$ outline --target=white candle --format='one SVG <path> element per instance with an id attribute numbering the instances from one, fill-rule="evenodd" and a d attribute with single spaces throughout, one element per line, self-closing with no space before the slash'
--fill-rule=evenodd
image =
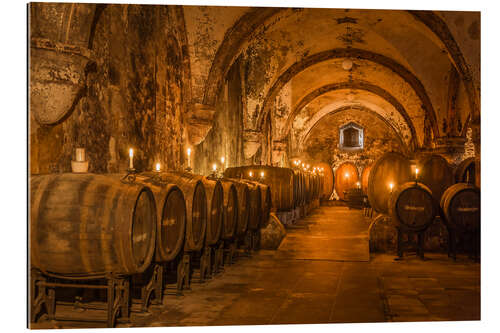
<path id="1" fill-rule="evenodd" d="M 76 160 L 77 162 L 81 162 L 85 161 L 85 149 L 83 148 L 76 148 Z"/>
<path id="2" fill-rule="evenodd" d="M 129 150 L 129 168 L 132 169 L 133 169 L 133 150 L 131 147 Z"/>
<path id="3" fill-rule="evenodd" d="M 190 157 L 191 153 L 191 148 L 187 148 L 188 162 L 188 167 L 191 167 Z"/>
<path id="4" fill-rule="evenodd" d="M 156 171 L 159 172 L 160 172 L 161 167 L 160 163 L 156 163 Z"/>

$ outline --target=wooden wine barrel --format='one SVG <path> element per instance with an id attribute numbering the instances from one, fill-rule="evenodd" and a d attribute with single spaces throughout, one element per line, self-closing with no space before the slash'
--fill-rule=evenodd
<path id="1" fill-rule="evenodd" d="M 262 214 L 262 199 L 261 190 L 258 183 L 252 181 L 242 180 L 248 185 L 250 197 L 249 195 L 250 207 L 249 214 L 248 229 L 253 231 L 257 230 L 261 224 Z"/>
<path id="2" fill-rule="evenodd" d="M 294 208 L 293 179 L 293 169 L 268 166 L 256 165 L 252 166 L 247 166 L 227 168 L 224 173 L 224 176 L 229 178 L 244 179 L 259 182 L 270 186 L 272 197 L 272 206 L 278 211 L 289 211 Z M 260 177 L 262 172 L 264 173 L 264 177 Z"/>
<path id="3" fill-rule="evenodd" d="M 267 226 L 272 208 L 272 196 L 271 187 L 267 185 L 263 184 L 260 184 L 261 191 L 262 205 L 262 216 L 261 223 L 259 227 L 261 228 L 265 228 Z"/>
<path id="4" fill-rule="evenodd" d="M 234 238 L 236 232 L 236 228 L 238 221 L 238 196 L 237 192 L 236 187 L 233 182 L 228 181 L 225 179 L 221 179 L 222 186 L 224 191 L 224 208 L 223 225 L 221 234 L 221 238 L 225 240 L 229 240 Z"/>
<path id="5" fill-rule="evenodd" d="M 109 273 L 130 275 L 143 272 L 150 264 L 155 250 L 156 228 L 156 209 L 153 194 L 149 188 L 141 184 L 128 184 L 121 182 L 119 178 L 93 174 L 50 174 L 30 177 L 30 247 L 31 265 L 43 272 L 65 277 L 102 277 Z"/>
<path id="6" fill-rule="evenodd" d="M 434 154 L 426 156 L 419 160 L 417 166 L 419 169 L 418 181 L 426 185 L 431 190 L 436 202 L 440 202 L 441 196 L 448 187 L 454 184 L 453 170 L 445 158 L 439 155 Z"/>
<path id="7" fill-rule="evenodd" d="M 359 180 L 359 176 L 357 168 L 354 164 L 349 162 L 345 162 L 339 166 L 336 170 L 335 175 L 335 189 L 338 195 L 341 200 L 346 200 L 345 196 L 344 191 L 356 187 L 356 184 Z"/>
<path id="8" fill-rule="evenodd" d="M 203 248 L 208 219 L 208 208 L 207 198 L 204 185 L 201 176 L 185 172 L 160 172 L 160 178 L 162 182 L 176 184 L 183 192 L 186 205 L 186 228 L 184 250 L 187 251 L 198 251 Z"/>
<path id="9" fill-rule="evenodd" d="M 248 185 L 242 181 L 238 179 L 230 178 L 224 178 L 224 180 L 228 182 L 232 182 L 236 188 L 237 192 L 238 204 L 238 219 L 236 227 L 236 235 L 240 236 L 244 235 L 247 231 L 249 222 L 250 212 L 250 191 Z"/>
<path id="10" fill-rule="evenodd" d="M 455 182 L 458 183 L 468 183 L 475 184 L 475 159 L 474 157 L 470 157 L 461 162 L 456 168 L 455 171 Z"/>
<path id="11" fill-rule="evenodd" d="M 365 165 L 365 166 L 363 169 L 361 177 L 361 187 L 364 194 L 366 194 L 368 189 L 368 181 L 370 172 L 372 168 L 372 166 L 370 163 L 369 165 Z"/>
<path id="12" fill-rule="evenodd" d="M 224 207 L 224 193 L 221 182 L 217 179 L 210 179 L 202 176 L 202 179 L 207 197 L 208 217 L 206 235 L 206 240 L 205 238 L 206 245 L 214 245 L 219 241 L 222 228 L 223 221 Z"/>
<path id="13" fill-rule="evenodd" d="M 438 213 L 437 205 L 431 191 L 427 186 L 420 183 L 412 182 L 407 182 L 394 189 L 390 197 L 388 205 L 389 207 L 389 214 L 393 220 L 397 222 L 406 229 L 417 231 L 423 230 L 431 224 Z"/>
<path id="14" fill-rule="evenodd" d="M 323 173 L 323 184 L 322 188 L 321 197 L 323 199 L 328 200 L 333 192 L 334 188 L 334 174 L 332 169 L 330 165 L 322 162 L 317 165 L 324 170 Z"/>
<path id="15" fill-rule="evenodd" d="M 155 177 L 159 174 L 151 173 L 143 173 L 136 176 L 136 182 L 143 184 L 151 189 L 155 199 L 157 211 L 156 249 L 154 259 L 157 262 L 165 262 L 174 260 L 181 251 L 183 247 L 184 243 L 186 223 L 186 206 L 183 193 L 177 185 L 173 184 L 167 184 L 158 182 Z"/>
<path id="16" fill-rule="evenodd" d="M 468 232 L 477 231 L 480 226 L 480 191 L 474 184 L 462 183 L 458 183 L 451 186 L 444 192 L 440 203 L 445 219 L 444 219 L 448 226 L 462 232 Z"/>
<path id="17" fill-rule="evenodd" d="M 296 207 L 300 205 L 302 200 L 301 175 L 299 170 L 293 170 L 293 198 L 294 206 Z"/>
<path id="18" fill-rule="evenodd" d="M 391 192 L 389 185 L 392 182 L 394 190 L 399 185 L 407 182 L 411 180 L 411 167 L 409 159 L 400 153 L 394 152 L 388 152 L 380 157 L 373 165 L 369 175 L 367 194 L 371 207 L 375 210 L 380 213 L 388 214 L 388 207 L 387 205 Z"/>

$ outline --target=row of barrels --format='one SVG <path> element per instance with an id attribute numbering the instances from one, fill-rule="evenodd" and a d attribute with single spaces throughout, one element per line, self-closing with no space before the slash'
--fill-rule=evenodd
<path id="1" fill-rule="evenodd" d="M 227 245 L 232 246 L 249 237 L 258 237 L 259 229 L 266 225 L 271 211 L 271 191 L 269 186 L 255 181 L 224 178 L 210 178 L 183 172 L 152 172 L 123 177 L 119 175 L 76 174 L 33 175 L 30 180 L 30 267 L 46 276 L 65 280 L 102 279 L 111 276 L 137 276 L 143 274 L 151 267 L 179 261 L 183 257 L 223 248 Z M 191 273 L 187 272 L 188 280 Z"/>
<path id="2" fill-rule="evenodd" d="M 369 175 L 367 191 L 368 199 L 372 207 L 378 212 L 390 216 L 401 225 L 410 230 L 423 230 L 432 223 L 436 216 L 440 216 L 449 228 L 466 232 L 479 229 L 480 221 L 480 191 L 475 185 L 462 178 L 456 183 L 451 167 L 441 155 L 430 155 L 423 158 L 416 164 L 420 172 L 417 177 L 411 169 L 411 161 L 402 154 L 391 152 L 385 154 L 374 163 Z M 467 177 L 471 178 L 470 160 L 469 167 Z M 459 170 L 467 170 L 466 167 Z"/>
<path id="3" fill-rule="evenodd" d="M 227 168 L 224 172 L 225 177 L 233 178 L 248 181 L 253 181 L 258 180 L 259 183 L 267 184 L 271 189 L 271 199 L 273 208 L 278 212 L 286 212 L 308 204 L 315 200 L 319 199 L 323 191 L 323 176 L 316 173 L 305 172 L 288 168 L 277 167 L 257 165 L 252 165 L 248 166 L 234 167 Z"/>
<path id="4" fill-rule="evenodd" d="M 255 182 L 232 179 L 211 179 L 189 173 L 163 173 L 157 174 L 150 173 L 138 174 L 134 182 L 122 182 L 119 175 L 75 174 L 60 174 L 32 176 L 30 183 L 30 230 L 31 264 L 42 271 L 63 276 L 98 276 L 111 272 L 121 274 L 133 274 L 143 272 L 152 261 L 171 261 L 182 251 L 200 251 L 204 245 L 213 245 L 222 240 L 230 240 L 243 235 L 249 230 L 254 231 L 266 225 L 271 209 L 270 190 L 269 186 Z"/>
<path id="5" fill-rule="evenodd" d="M 436 197 L 441 195 L 448 186 L 457 183 L 474 183 L 475 179 L 475 162 L 474 158 L 467 158 L 454 168 L 448 163 L 444 157 L 436 154 L 432 154 L 421 158 L 416 162 L 421 172 L 419 175 L 419 181 L 430 187 L 434 192 Z M 358 171 L 358 167 L 352 162 L 345 162 L 336 167 L 335 174 L 329 164 L 323 163 L 324 175 L 322 198 L 328 200 L 335 189 L 338 196 L 341 200 L 346 200 L 345 195 L 346 191 L 356 188 L 361 188 L 364 194 L 374 190 L 369 188 L 369 177 L 374 164 L 368 164 L 364 166 L 360 175 Z M 411 160 L 400 154 L 396 153 L 392 153 L 385 159 L 384 166 L 379 166 L 380 171 L 376 178 L 380 180 L 374 187 L 378 188 L 392 178 L 390 174 L 381 178 L 380 174 L 385 174 L 386 167 L 390 167 L 393 160 L 397 161 L 396 167 L 401 164 L 399 160 L 401 158 L 406 161 L 403 166 L 404 172 L 411 172 L 409 166 Z M 384 208 L 378 205 L 376 200 L 375 207 L 383 210 Z"/>

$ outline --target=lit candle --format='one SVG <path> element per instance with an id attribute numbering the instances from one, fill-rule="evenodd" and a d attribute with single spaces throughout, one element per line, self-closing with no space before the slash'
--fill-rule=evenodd
<path id="1" fill-rule="evenodd" d="M 346 172 L 345 174 L 345 178 L 349 178 L 349 173 Z"/>
<path id="2" fill-rule="evenodd" d="M 359 180 L 356 184 L 359 189 L 360 187 L 360 183 Z"/>
<path id="3" fill-rule="evenodd" d="M 253 173 L 251 170 L 249 173 L 250 178 L 251 177 L 253 177 Z"/>
<path id="4" fill-rule="evenodd" d="M 392 182 L 389 184 L 390 190 L 391 194 L 393 189 L 394 184 Z"/>
<path id="5" fill-rule="evenodd" d="M 134 156 L 133 148 L 130 148 L 129 151 L 129 169 L 133 169 L 133 154 Z"/>
<path id="6" fill-rule="evenodd" d="M 190 169 L 191 165 L 190 158 L 191 152 L 191 148 L 187 148 L 188 162 L 188 166 Z"/>
<path id="7" fill-rule="evenodd" d="M 416 179 L 418 179 L 418 176 L 419 170 L 417 167 L 415 170 Z"/>
<path id="8" fill-rule="evenodd" d="M 214 163 L 212 167 L 212 168 L 215 173 L 217 169 L 217 165 Z"/>
<path id="9" fill-rule="evenodd" d="M 161 167 L 160 163 L 156 163 L 156 171 L 159 172 L 160 172 Z"/>
<path id="10" fill-rule="evenodd" d="M 263 178 L 264 178 L 264 174 L 263 170 L 260 174 L 260 177 Z"/>

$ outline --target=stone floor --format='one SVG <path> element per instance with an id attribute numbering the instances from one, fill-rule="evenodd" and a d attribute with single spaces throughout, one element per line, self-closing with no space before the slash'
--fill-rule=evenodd
<path id="1" fill-rule="evenodd" d="M 442 254 L 426 254 L 425 262 L 411 255 L 397 262 L 392 254 L 369 254 L 367 232 L 370 220 L 362 215 L 361 211 L 348 209 L 344 207 L 322 207 L 289 230 L 278 251 L 262 251 L 249 258 L 241 258 L 217 277 L 203 284 L 196 284 L 183 296 L 165 296 L 163 306 L 150 309 L 150 313 L 132 315 L 132 323 L 123 326 L 249 325 L 263 324 L 380 322 L 391 321 L 480 320 L 480 265 L 463 258 L 453 262 Z"/>

